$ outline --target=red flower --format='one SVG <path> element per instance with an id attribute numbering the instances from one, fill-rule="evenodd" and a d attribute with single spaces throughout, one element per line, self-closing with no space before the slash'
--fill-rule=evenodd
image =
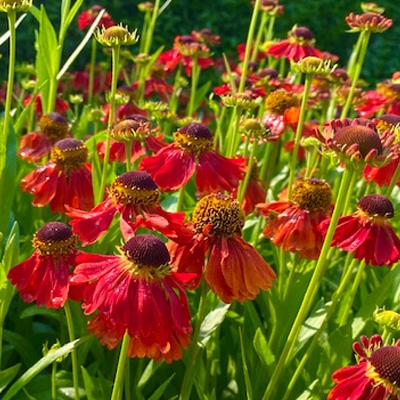
<path id="1" fill-rule="evenodd" d="M 70 107 L 68 103 L 64 100 L 59 97 L 56 97 L 55 111 L 61 114 L 66 114 Z M 41 94 L 37 94 L 34 99 L 35 103 L 35 112 L 40 116 L 41 116 L 43 112 L 41 98 Z M 31 95 L 27 95 L 23 101 L 23 105 L 26 107 L 29 105 L 32 100 L 32 96 Z"/>
<path id="2" fill-rule="evenodd" d="M 58 308 L 63 307 L 68 297 L 71 297 L 71 289 L 69 283 L 70 276 L 72 275 L 70 268 L 77 265 L 76 257 L 84 253 L 76 249 L 76 237 L 68 226 L 60 222 L 51 222 L 46 224 L 35 233 L 33 240 L 34 252 L 29 258 L 11 269 L 7 276 L 18 289 L 23 300 L 29 303 L 35 301 L 39 307 L 43 305 L 48 308 Z"/>
<path id="3" fill-rule="evenodd" d="M 68 135 L 69 129 L 68 123 L 64 117 L 59 114 L 54 112 L 42 116 L 39 121 L 41 132 L 32 132 L 22 136 L 18 153 L 21 159 L 25 159 L 31 162 L 37 162 L 50 153 L 51 148 L 55 143 L 57 141 L 64 138 Z"/>
<path id="4" fill-rule="evenodd" d="M 137 115 L 141 115 L 146 116 L 146 111 L 145 111 L 141 109 L 132 102 L 130 103 L 118 106 L 116 112 L 117 116 L 117 120 L 121 120 L 129 118 L 129 116 L 134 114 Z M 110 104 L 107 104 L 103 106 L 103 116 L 104 114 L 102 121 L 106 124 L 108 123 L 110 108 Z"/>
<path id="5" fill-rule="evenodd" d="M 314 259 L 318 258 L 323 242 L 323 237 L 318 229 L 318 225 L 330 215 L 332 199 L 330 186 L 324 181 L 313 179 L 299 180 L 293 189 L 292 197 L 291 201 L 279 201 L 268 204 L 261 204 L 257 207 L 261 209 L 261 214 L 268 218 L 267 224 L 263 233 L 266 238 L 270 238 L 275 245 L 282 246 L 283 251 L 299 252 L 300 258 Z"/>
<path id="6" fill-rule="evenodd" d="M 309 56 L 313 56 L 317 57 L 322 58 L 322 52 L 311 45 L 313 41 L 313 35 L 309 29 L 305 27 L 294 27 L 289 33 L 289 39 L 283 40 L 278 43 L 273 45 L 269 47 L 266 53 L 272 55 L 277 58 L 282 57 L 296 62 L 305 57 Z"/>
<path id="7" fill-rule="evenodd" d="M 193 64 L 193 57 L 195 57 L 200 68 L 205 69 L 215 64 L 210 57 L 210 53 L 208 48 L 205 44 L 200 42 L 193 36 L 188 35 L 186 36 L 177 36 L 174 41 L 174 48 L 168 51 L 161 53 L 157 61 L 160 64 L 164 64 L 165 71 L 172 71 L 177 67 L 179 63 L 182 63 L 188 76 L 190 76 Z"/>
<path id="8" fill-rule="evenodd" d="M 222 194 L 209 194 L 201 199 L 197 204 L 194 210 L 192 219 L 194 236 L 192 240 L 184 244 L 171 243 L 170 248 L 173 264 L 177 267 L 179 272 L 187 272 L 196 274 L 195 278 L 188 282 L 188 287 L 195 288 L 201 280 L 206 256 L 208 254 L 205 278 L 207 283 L 213 292 L 225 303 L 230 303 L 236 300 L 242 302 L 247 299 L 254 300 L 260 290 L 267 290 L 271 288 L 276 275 L 259 253 L 240 236 L 244 222 L 244 214 L 238 202 L 230 197 Z"/>
<path id="9" fill-rule="evenodd" d="M 163 359 L 169 363 L 182 357 L 181 348 L 186 348 L 190 340 L 189 336 L 192 330 L 186 295 L 179 281 L 179 274 L 172 272 L 169 253 L 164 243 L 158 238 L 152 235 L 138 235 L 127 242 L 121 249 L 123 255 L 115 256 L 85 255 L 78 258 L 80 263 L 74 272 L 73 283 L 89 284 L 84 293 L 84 302 L 82 306 L 86 314 L 91 314 L 97 310 L 101 312 L 90 321 L 89 328 L 110 349 L 115 347 L 127 331 L 131 339 L 128 353 L 129 357 L 148 357 L 158 361 Z"/>
<path id="10" fill-rule="evenodd" d="M 112 75 L 111 71 L 107 72 L 100 68 L 98 66 L 95 70 L 93 85 L 93 93 L 103 93 L 109 90 L 111 85 Z M 82 90 L 84 94 L 88 94 L 89 84 L 89 71 L 74 71 L 74 79 L 73 84 L 76 91 Z"/>
<path id="11" fill-rule="evenodd" d="M 116 178 L 110 188 L 108 197 L 89 212 L 85 212 L 69 208 L 67 215 L 74 219 L 70 223 L 74 232 L 78 235 L 84 246 L 94 242 L 106 232 L 116 214 L 121 214 L 120 227 L 125 240 L 130 239 L 138 227 L 143 227 L 160 232 L 172 240 L 186 240 L 192 235 L 184 224 L 185 212 L 170 213 L 163 210 L 158 202 L 160 194 L 156 184 L 146 172 L 140 171 L 130 171 Z"/>
<path id="12" fill-rule="evenodd" d="M 400 400 L 400 340 L 393 346 L 385 346 L 382 339 L 379 335 L 374 335 L 369 339 L 364 336 L 360 337 L 360 342 L 353 343 L 353 350 L 355 351 L 357 359 L 357 364 L 339 369 L 331 376 L 336 385 L 331 391 L 328 396 L 328 400 Z"/>
<path id="13" fill-rule="evenodd" d="M 189 123 L 181 128 L 174 134 L 175 142 L 161 149 L 156 155 L 144 158 L 139 165 L 140 169 L 147 171 L 152 177 L 159 187 L 164 191 L 176 190 L 185 185 L 197 169 L 196 178 L 196 186 L 200 192 L 216 192 L 222 190 L 230 191 L 239 184 L 239 180 L 243 178 L 246 168 L 244 158 L 230 159 L 222 156 L 212 150 L 213 142 L 213 137 L 207 126 L 199 123 Z"/>
<path id="14" fill-rule="evenodd" d="M 88 150 L 82 141 L 70 138 L 66 138 L 57 142 L 51 149 L 50 161 L 34 170 L 21 180 L 21 187 L 23 191 L 28 192 L 34 196 L 32 203 L 35 206 L 42 207 L 49 203 L 52 211 L 63 213 L 66 205 L 72 207 L 84 210 L 88 210 L 92 208 L 94 203 L 93 194 L 91 170 L 90 164 L 86 162 L 88 154 Z"/>
<path id="15" fill-rule="evenodd" d="M 394 211 L 392 203 L 385 196 L 377 194 L 373 194 L 362 197 L 357 203 L 358 211 L 348 216 L 341 217 L 336 228 L 331 245 L 340 248 L 349 252 L 354 252 L 354 257 L 360 260 L 365 260 L 365 264 L 371 264 L 375 266 L 391 265 L 400 259 L 400 241 L 393 230 L 391 225 L 388 220 L 394 216 Z M 325 235 L 329 225 L 329 219 L 320 224 L 320 229 Z"/>
<path id="16" fill-rule="evenodd" d="M 385 186 L 389 186 L 399 163 L 400 158 L 396 158 L 388 163 L 388 164 L 382 167 L 373 167 L 366 165 L 363 172 L 364 179 L 368 181 L 373 181 L 380 187 Z M 400 177 L 396 184 L 400 185 Z"/>
<path id="17" fill-rule="evenodd" d="M 78 28 L 83 31 L 86 27 L 91 26 L 97 17 L 101 10 L 104 8 L 98 5 L 94 5 L 88 10 L 81 13 L 78 18 Z M 99 22 L 98 26 L 104 26 L 106 29 L 110 27 L 115 25 L 109 13 L 105 12 Z"/>

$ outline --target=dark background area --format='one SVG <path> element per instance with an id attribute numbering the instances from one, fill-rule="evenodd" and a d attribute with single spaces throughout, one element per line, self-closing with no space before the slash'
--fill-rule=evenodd
<path id="1" fill-rule="evenodd" d="M 157 22 L 153 50 L 163 43 L 167 49 L 171 47 L 173 39 L 176 35 L 190 33 L 192 29 L 210 28 L 221 36 L 221 46 L 214 51 L 218 57 L 223 49 L 227 54 L 235 54 L 236 44 L 245 42 L 252 9 L 249 0 L 173 0 Z M 360 1 L 338 0 L 298 0 L 282 2 L 285 7 L 285 14 L 277 19 L 275 27 L 275 37 L 286 38 L 287 32 L 294 24 L 308 26 L 314 34 L 317 47 L 340 56 L 339 64 L 345 65 L 358 35 L 346 32 L 348 27 L 343 18 L 351 12 L 361 13 Z M 392 0 L 379 1 L 379 5 L 386 8 L 384 15 L 394 21 L 392 28 L 381 34 L 373 34 L 367 54 L 363 77 L 371 83 L 390 77 L 393 72 L 400 69 L 400 10 L 396 2 Z M 102 4 L 112 16 L 115 22 L 122 22 L 129 25 L 130 29 L 138 28 L 140 34 L 143 16 L 137 9 L 137 5 L 140 1 L 109 0 L 97 1 L 85 0 L 83 10 L 94 4 Z M 34 31 L 37 27 L 36 20 L 29 14 L 18 30 L 17 57 L 18 62 L 34 62 Z M 44 4 L 51 19 L 57 27 L 59 19 L 60 0 L 34 0 L 34 5 Z M 69 31 L 65 51 L 65 56 L 70 54 L 83 36 L 83 32 L 78 31 L 76 21 Z M 3 56 L 0 60 L 0 78 L 5 80 L 8 48 L 6 43 L 2 45 L 0 51 Z M 88 61 L 89 57 L 87 48 L 73 66 L 80 70 Z M 5 32 L 7 28 L 5 13 L 0 18 L 0 32 Z M 135 47 L 130 48 L 135 53 Z"/>

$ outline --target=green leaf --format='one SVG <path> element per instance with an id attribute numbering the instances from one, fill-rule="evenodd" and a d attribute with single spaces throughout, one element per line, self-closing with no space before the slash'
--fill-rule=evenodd
<path id="1" fill-rule="evenodd" d="M 61 320 L 61 317 L 58 311 L 51 309 L 44 308 L 42 307 L 32 306 L 25 309 L 21 312 L 20 317 L 21 319 L 30 318 L 31 318 L 38 315 L 46 317 L 59 321 Z"/>
<path id="2" fill-rule="evenodd" d="M 68 343 L 57 350 L 53 352 L 49 352 L 46 356 L 42 357 L 39 361 L 26 371 L 10 388 L 2 399 L 3 400 L 10 400 L 22 389 L 37 375 L 48 366 L 54 362 L 59 358 L 64 356 L 70 353 L 77 347 L 85 340 L 81 338 L 69 343 Z"/>
<path id="3" fill-rule="evenodd" d="M 17 156 L 15 132 L 11 124 L 9 126 L 9 133 L 7 136 L 0 138 L 0 194 L 0 208 L 1 212 L 0 217 L 0 231 L 6 237 L 9 227 L 16 184 L 16 174 Z"/>
<path id="4" fill-rule="evenodd" d="M 200 105 L 204 100 L 211 86 L 211 81 L 209 81 L 207 82 L 197 90 L 194 102 L 194 111 L 196 111 L 200 106 Z"/>
<path id="5" fill-rule="evenodd" d="M 230 304 L 226 304 L 222 302 L 220 302 L 217 307 L 206 316 L 203 321 L 200 328 L 199 341 L 202 345 L 206 344 L 210 338 L 211 334 L 221 325 L 224 320 L 227 313 L 230 307 Z"/>
<path id="6" fill-rule="evenodd" d="M 82 5 L 84 1 L 85 0 L 77 0 L 74 4 L 70 10 L 67 18 L 65 24 L 66 28 L 68 29 L 74 18 L 77 13 Z"/>
<path id="7" fill-rule="evenodd" d="M 141 376 L 137 386 L 138 386 L 139 389 L 143 388 L 150 379 L 159 368 L 161 365 L 161 363 L 156 363 L 152 360 L 151 360 L 146 367 L 144 371 Z"/>
<path id="8" fill-rule="evenodd" d="M 256 352 L 260 359 L 266 366 L 270 366 L 274 364 L 275 362 L 275 357 L 270 348 L 265 337 L 262 332 L 261 328 L 258 328 L 254 336 L 253 341 L 253 345 Z"/>
<path id="9" fill-rule="evenodd" d="M 253 394 L 251 381 L 249 372 L 246 359 L 246 354 L 244 345 L 243 341 L 243 337 L 241 329 L 239 327 L 239 333 L 241 349 L 242 362 L 244 378 L 245 382 L 247 398 L 248 400 L 252 400 L 253 398 Z"/>
<path id="10" fill-rule="evenodd" d="M 60 71 L 58 72 L 57 76 L 57 80 L 60 80 L 61 78 L 68 69 L 72 64 L 81 52 L 87 43 L 90 39 L 105 11 L 105 9 L 103 9 L 98 15 L 93 23 L 80 43 L 64 64 Z"/>
<path id="11" fill-rule="evenodd" d="M 81 366 L 81 369 L 85 388 L 87 399 L 88 400 L 101 400 L 104 398 L 103 395 L 99 389 L 99 387 L 94 381 L 94 380 L 83 366 Z"/>
<path id="12" fill-rule="evenodd" d="M 9 39 L 10 35 L 9 29 L 7 32 L 3 34 L 0 38 L 0 46 L 6 42 Z M 24 14 L 20 16 L 16 22 L 15 26 L 16 30 L 22 21 L 23 21 L 27 14 Z"/>
<path id="13" fill-rule="evenodd" d="M 161 397 L 164 393 L 167 387 L 175 375 L 175 373 L 174 373 L 162 384 L 160 385 L 156 391 L 152 394 L 148 400 L 157 400 L 161 398 Z"/>
<path id="14" fill-rule="evenodd" d="M 52 24 L 47 15 L 45 7 L 42 4 L 40 11 L 41 13 L 39 35 L 39 50 L 43 58 L 44 56 L 45 64 L 46 64 L 49 76 L 53 76 L 56 72 L 56 51 L 58 47 L 58 42 L 56 33 L 54 28 Z"/>
<path id="15" fill-rule="evenodd" d="M 28 393 L 26 389 L 23 389 L 24 393 L 28 398 L 30 400 L 36 400 L 38 399 L 34 397 Z"/>
<path id="16" fill-rule="evenodd" d="M 7 313 L 15 290 L 13 285 L 8 281 L 7 275 L 12 266 L 16 265 L 18 260 L 19 254 L 19 227 L 17 222 L 15 222 L 6 243 L 4 254 L 3 258 L 0 264 L 0 325 L 2 325 Z"/>
<path id="17" fill-rule="evenodd" d="M 1 371 L 0 372 L 0 393 L 2 393 L 9 383 L 14 379 L 18 372 L 21 366 L 21 364 L 17 364 L 5 370 Z"/>
<path id="18" fill-rule="evenodd" d="M 31 341 L 29 337 L 26 337 L 20 334 L 7 329 L 6 328 L 3 332 L 4 341 L 8 343 L 13 346 L 16 351 L 20 356 L 25 365 L 31 365 L 35 363 L 39 354 L 38 354 L 40 350 L 37 349 Z"/>

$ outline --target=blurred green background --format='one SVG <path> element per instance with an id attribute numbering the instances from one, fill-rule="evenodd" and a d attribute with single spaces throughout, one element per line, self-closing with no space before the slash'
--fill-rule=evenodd
<path id="1" fill-rule="evenodd" d="M 221 36 L 221 46 L 214 51 L 219 56 L 222 50 L 229 54 L 235 54 L 236 44 L 245 42 L 252 9 L 249 0 L 172 0 L 171 4 L 161 16 L 156 27 L 154 49 L 159 45 L 163 44 L 170 49 L 174 37 L 179 34 L 188 34 L 193 29 L 210 28 Z M 345 65 L 358 34 L 346 33 L 347 25 L 343 19 L 351 12 L 361 13 L 360 1 L 338 0 L 298 0 L 294 1 L 281 1 L 285 8 L 285 14 L 276 21 L 275 37 L 286 38 L 287 31 L 295 24 L 308 26 L 315 35 L 317 48 L 339 55 L 341 65 Z M 396 1 L 390 0 L 380 0 L 379 5 L 386 8 L 385 16 L 394 20 L 393 27 L 381 34 L 374 34 L 369 46 L 363 75 L 371 84 L 391 76 L 393 72 L 400 69 L 400 10 Z M 137 9 L 138 0 L 100 0 L 96 1 L 86 0 L 83 8 L 87 8 L 94 4 L 100 4 L 106 8 L 116 22 L 124 22 L 131 28 L 141 28 L 143 16 Z M 18 30 L 18 61 L 34 62 L 34 31 L 37 26 L 33 17 L 29 14 Z M 60 0 L 33 0 L 36 7 L 44 3 L 52 21 L 57 25 L 59 18 Z M 83 35 L 76 27 L 76 23 L 69 33 L 65 54 L 69 54 L 79 42 Z M 0 49 L 3 56 L 0 60 L 0 78 L 4 79 L 6 75 L 7 55 L 7 44 L 3 44 Z M 87 50 L 74 65 L 75 69 L 83 68 L 89 58 Z M 3 13 L 0 17 L 0 33 L 7 31 L 6 17 Z"/>

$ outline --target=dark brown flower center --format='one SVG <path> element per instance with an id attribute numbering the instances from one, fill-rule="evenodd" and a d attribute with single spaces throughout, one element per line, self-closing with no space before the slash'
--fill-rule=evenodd
<path id="1" fill-rule="evenodd" d="M 118 203 L 124 205 L 134 205 L 149 206 L 154 204 L 158 201 L 159 195 L 159 191 L 157 185 L 148 173 L 144 171 L 129 171 L 116 178 L 113 182 L 110 188 L 110 196 Z"/>
<path id="2" fill-rule="evenodd" d="M 297 38 L 301 38 L 305 40 L 309 41 L 313 39 L 313 35 L 311 31 L 306 27 L 298 27 L 293 30 L 292 30 L 290 35 Z"/>
<path id="3" fill-rule="evenodd" d="M 64 138 L 68 135 L 69 129 L 68 123 L 65 118 L 61 115 L 55 112 L 46 114 L 41 117 L 39 121 L 39 125 L 42 132 L 46 134 L 49 137 L 54 140 L 59 140 Z"/>
<path id="4" fill-rule="evenodd" d="M 260 78 L 269 77 L 273 79 L 279 78 L 278 77 L 278 73 L 276 69 L 272 68 L 263 68 L 258 74 L 258 75 Z"/>
<path id="5" fill-rule="evenodd" d="M 238 202 L 229 196 L 222 194 L 209 194 L 201 199 L 194 208 L 192 220 L 193 220 L 194 228 L 198 233 L 206 233 L 211 235 L 224 236 L 229 237 L 235 234 L 241 235 L 241 231 L 244 224 L 244 213 Z"/>
<path id="6" fill-rule="evenodd" d="M 400 347 L 396 346 L 386 346 L 378 349 L 373 352 L 369 361 L 372 365 L 380 377 L 387 380 L 398 388 L 400 388 Z"/>
<path id="7" fill-rule="evenodd" d="M 162 278 L 171 273 L 170 256 L 166 246 L 158 237 L 150 234 L 141 234 L 143 235 L 138 235 L 127 241 L 121 249 L 124 253 L 127 259 L 133 263 L 131 266 L 131 271 L 137 276 L 143 279 L 147 279 Z"/>
<path id="8" fill-rule="evenodd" d="M 43 256 L 64 256 L 69 254 L 76 248 L 76 237 L 73 233 L 70 227 L 63 223 L 59 222 L 50 222 L 41 227 L 35 234 L 33 240 L 33 245 L 38 253 Z"/>
<path id="9" fill-rule="evenodd" d="M 358 208 L 367 214 L 372 217 L 376 216 L 380 217 L 391 218 L 394 216 L 394 208 L 390 200 L 386 196 L 378 194 L 373 194 L 362 197 L 357 204 Z"/>
<path id="10" fill-rule="evenodd" d="M 306 180 L 301 180 L 296 183 L 293 189 L 292 198 L 292 202 L 299 206 L 302 210 L 303 209 L 310 211 L 310 212 L 319 211 L 327 212 L 330 208 L 332 203 L 332 195 L 330 185 L 326 182 L 322 180 L 314 179 L 308 179 Z"/>
<path id="11" fill-rule="evenodd" d="M 382 121 L 386 123 L 391 126 L 395 126 L 399 124 L 400 124 L 400 116 L 393 114 L 386 114 L 377 118 L 377 120 Z"/>
<path id="12" fill-rule="evenodd" d="M 267 97 L 265 105 L 266 109 L 274 114 L 283 115 L 286 110 L 292 107 L 296 107 L 299 105 L 299 101 L 293 94 L 282 91 L 274 91 Z"/>
<path id="13" fill-rule="evenodd" d="M 189 123 L 180 128 L 174 135 L 174 139 L 180 148 L 190 153 L 198 155 L 203 152 L 211 150 L 213 145 L 213 136 L 211 132 L 206 125 L 199 123 Z"/>
<path id="14" fill-rule="evenodd" d="M 365 126 L 359 125 L 351 125 L 340 129 L 334 134 L 333 140 L 336 145 L 343 146 L 347 148 L 353 145 L 357 144 L 359 152 L 361 153 L 362 157 L 366 157 L 369 152 L 376 149 L 378 155 L 382 154 L 383 150 L 382 144 L 379 136 L 377 132 L 370 128 Z"/>
<path id="15" fill-rule="evenodd" d="M 83 166 L 87 160 L 88 154 L 88 149 L 82 141 L 75 139 L 70 138 L 66 138 L 59 141 L 55 143 L 51 150 L 50 157 L 52 162 L 56 164 L 59 168 L 68 173 L 77 169 Z"/>

